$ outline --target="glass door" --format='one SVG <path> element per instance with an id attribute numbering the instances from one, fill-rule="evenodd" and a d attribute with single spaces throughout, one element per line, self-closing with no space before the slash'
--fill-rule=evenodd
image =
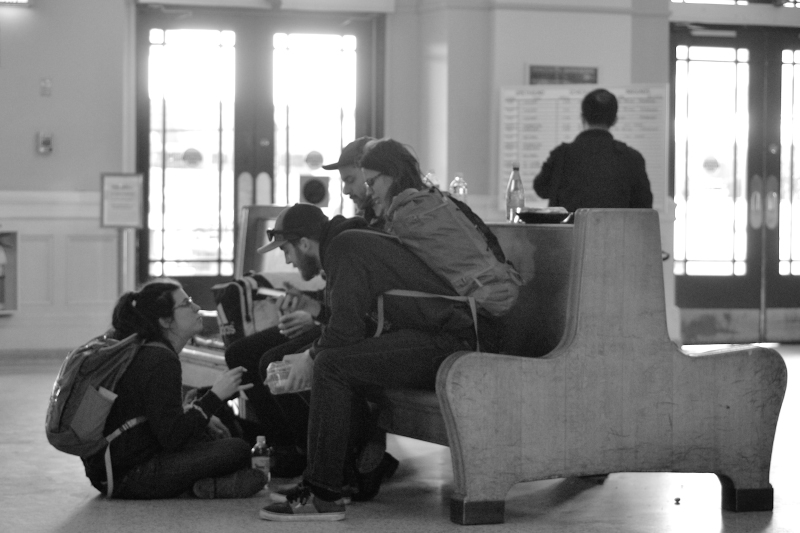
<path id="1" fill-rule="evenodd" d="M 137 130 L 139 147 L 136 166 L 148 176 L 148 228 L 139 235 L 139 278 L 165 275 L 179 279 L 204 307 L 210 306 L 210 286 L 233 276 L 238 213 L 244 205 L 314 203 L 331 214 L 355 212 L 348 198 L 342 198 L 338 172 L 323 171 L 321 165 L 337 159 L 342 146 L 361 134 L 381 135 L 374 95 L 377 88 L 376 40 L 382 28 L 381 15 L 307 14 L 253 10 L 169 9 L 139 6 L 137 24 L 138 58 Z"/>
<path id="2" fill-rule="evenodd" d="M 674 250 L 676 285 L 676 302 L 680 310 L 682 336 L 685 343 L 718 343 L 798 340 L 800 331 L 790 325 L 800 317 L 800 278 L 797 215 L 798 176 L 794 169 L 795 136 L 800 142 L 800 69 L 795 68 L 795 49 L 800 49 L 797 32 L 752 28 L 708 27 L 673 27 L 674 147 L 673 189 L 676 206 Z"/>

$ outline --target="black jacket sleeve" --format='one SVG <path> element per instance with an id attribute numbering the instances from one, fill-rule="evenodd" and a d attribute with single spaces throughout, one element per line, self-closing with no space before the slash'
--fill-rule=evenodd
<path id="1" fill-rule="evenodd" d="M 551 151 L 547 160 L 543 164 L 539 174 L 533 179 L 533 186 L 534 190 L 539 197 L 545 199 L 551 199 L 555 197 L 560 179 L 560 174 L 563 169 L 563 161 L 567 144 L 563 143 Z"/>

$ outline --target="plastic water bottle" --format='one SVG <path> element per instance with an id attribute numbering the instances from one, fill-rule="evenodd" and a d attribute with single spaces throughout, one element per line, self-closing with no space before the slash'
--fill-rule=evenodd
<path id="1" fill-rule="evenodd" d="M 286 380 L 288 379 L 291 368 L 291 364 L 283 361 L 274 361 L 267 366 L 267 373 L 266 384 L 273 395 L 289 392 L 286 389 Z"/>
<path id="2" fill-rule="evenodd" d="M 518 221 L 518 213 L 524 206 L 525 200 L 523 184 L 519 170 L 519 163 L 514 162 L 507 186 L 506 197 L 506 206 L 507 220 L 512 223 Z"/>
<path id="3" fill-rule="evenodd" d="M 264 472 L 268 483 L 270 479 L 271 450 L 266 445 L 265 436 L 257 436 L 257 442 L 251 450 L 251 467 L 260 471 Z"/>
<path id="4" fill-rule="evenodd" d="M 465 203 L 467 202 L 468 189 L 467 184 L 463 177 L 462 173 L 456 173 L 455 177 L 452 181 L 449 186 L 449 191 L 451 195 L 457 199 Z"/>
<path id="5" fill-rule="evenodd" d="M 431 187 L 440 188 L 440 185 L 434 171 L 430 169 L 426 175 L 422 178 L 423 182 L 427 187 Z"/>

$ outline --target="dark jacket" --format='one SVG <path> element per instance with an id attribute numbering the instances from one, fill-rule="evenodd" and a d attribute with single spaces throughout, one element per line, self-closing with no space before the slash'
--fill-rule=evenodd
<path id="1" fill-rule="evenodd" d="M 639 152 L 622 142 L 615 140 L 609 131 L 601 129 L 589 129 L 580 133 L 572 143 L 563 143 L 553 150 L 533 182 L 534 191 L 542 198 L 549 199 L 549 206 L 561 206 L 572 212 L 580 208 L 651 208 L 653 199 L 648 178 L 645 169 L 645 161 Z"/>
<path id="2" fill-rule="evenodd" d="M 184 409 L 182 394 L 182 373 L 178 355 L 167 346 L 145 345 L 138 352 L 118 384 L 116 392 L 118 396 L 106 421 L 104 435 L 108 435 L 130 419 L 145 415 L 147 421 L 125 432 L 111 443 L 111 455 L 113 472 L 115 481 L 119 480 L 133 467 L 150 459 L 158 453 L 179 451 L 189 443 L 203 438 L 208 419 L 223 405 L 223 401 L 210 391 L 194 403 L 192 408 Z M 84 460 L 86 475 L 95 486 L 106 481 L 104 451 Z"/>
<path id="3" fill-rule="evenodd" d="M 364 228 L 365 223 L 337 216 L 328 223 L 320 239 L 320 257 L 326 276 L 326 302 L 329 314 L 321 336 L 311 347 L 311 357 L 323 349 L 354 344 L 371 335 L 374 330 L 378 296 L 391 289 L 404 289 L 451 296 L 456 296 L 455 291 L 425 263 L 396 239 L 373 230 L 347 231 Z M 474 346 L 475 338 L 471 314 L 466 306 L 447 300 L 390 296 L 385 296 L 385 316 L 392 329 L 417 329 L 438 334 L 446 334 L 464 340 L 466 346 Z"/>

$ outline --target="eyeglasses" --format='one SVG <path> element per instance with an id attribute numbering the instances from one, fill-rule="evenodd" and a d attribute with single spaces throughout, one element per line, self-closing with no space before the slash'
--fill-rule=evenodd
<path id="1" fill-rule="evenodd" d="M 370 188 L 373 188 L 374 183 L 377 179 L 378 177 L 386 175 L 382 173 L 379 173 L 374 176 L 365 180 L 365 184 Z M 362 172 L 363 174 L 363 170 L 362 168 Z"/>
<path id="2" fill-rule="evenodd" d="M 181 303 L 175 305 L 173 309 L 173 311 L 180 308 L 185 307 L 191 307 L 194 303 L 192 297 L 188 296 L 188 297 L 184 299 Z"/>

